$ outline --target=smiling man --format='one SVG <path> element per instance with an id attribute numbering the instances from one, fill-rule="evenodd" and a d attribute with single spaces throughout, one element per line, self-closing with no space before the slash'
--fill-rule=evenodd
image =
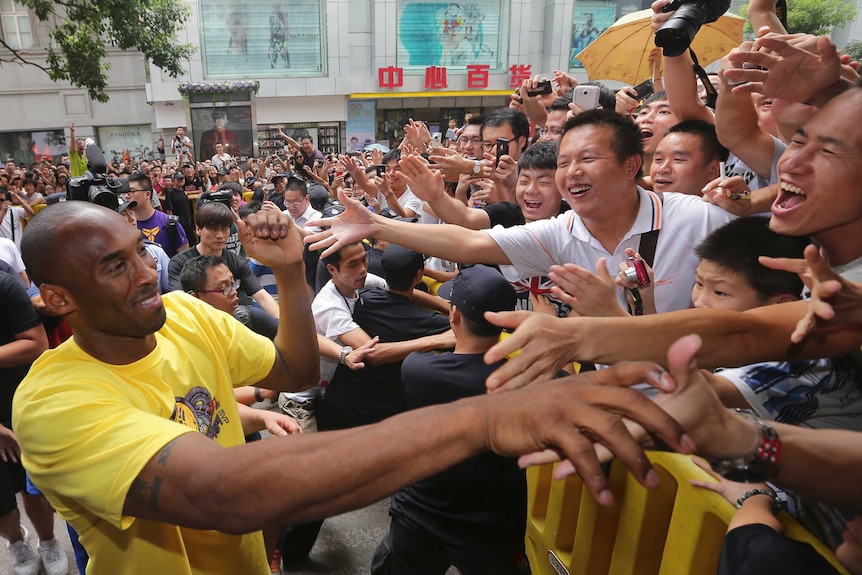
<path id="1" fill-rule="evenodd" d="M 700 196 L 705 185 L 720 176 L 720 163 L 728 159 L 728 150 L 721 145 L 717 138 L 714 125 L 701 121 L 691 120 L 677 124 L 670 128 L 659 143 L 650 166 L 650 176 L 654 192 L 675 192 Z"/>
<path id="2" fill-rule="evenodd" d="M 746 312 L 695 309 L 635 318 L 579 318 L 575 321 L 567 319 L 514 317 L 503 320 L 506 327 L 520 327 L 496 352 L 505 355 L 508 348 L 523 350 L 517 359 L 489 382 L 491 389 L 499 386 L 516 387 L 534 378 L 542 371 L 551 373 L 570 358 L 606 363 L 654 358 L 660 360 L 669 342 L 684 334 L 698 333 L 704 342 L 698 353 L 700 365 L 707 368 L 751 364 L 766 360 L 816 359 L 858 352 L 861 338 L 858 325 L 854 324 L 846 329 L 816 329 L 814 336 L 792 344 L 790 337 L 799 321 L 804 318 L 808 307 L 807 302 L 792 302 L 759 307 Z M 857 129 L 862 117 L 862 87 L 858 84 L 825 103 L 820 111 L 799 128 L 778 162 L 780 191 L 771 208 L 770 228 L 777 233 L 796 236 L 809 235 L 817 242 L 836 272 L 849 281 L 862 282 L 862 194 L 858 191 L 862 173 L 862 133 Z M 796 83 L 807 101 L 822 102 L 841 88 L 837 73 L 834 79 L 825 74 L 826 82 Z M 802 272 L 808 267 L 803 264 L 795 269 Z M 793 51 L 781 40 L 784 51 Z M 639 342 L 637 346 L 628 345 L 633 339 Z M 805 70 L 820 70 L 816 65 Z"/>
<path id="3" fill-rule="evenodd" d="M 690 306 L 690 291 L 698 261 L 690 248 L 710 232 L 734 217 L 698 198 L 677 194 L 666 194 L 663 199 L 638 187 L 635 182 L 641 173 L 643 151 L 637 127 L 628 119 L 616 113 L 602 110 L 593 110 L 579 115 L 569 121 L 561 143 L 555 176 L 557 189 L 573 210 L 553 218 L 532 222 L 523 226 L 476 231 L 453 226 L 431 229 L 423 225 L 388 221 L 373 215 L 356 202 L 348 201 L 348 213 L 337 219 L 322 220 L 320 225 L 332 226 L 330 230 L 310 236 L 306 241 L 326 240 L 320 246 L 334 243 L 336 247 L 369 236 L 378 237 L 423 253 L 463 263 L 482 263 L 510 266 L 501 268 L 507 280 L 514 281 L 548 274 L 551 266 L 572 263 L 592 271 L 602 257 L 613 270 L 626 259 L 626 248 L 641 249 L 643 236 L 651 232 L 656 239 L 655 255 L 656 301 L 658 312 L 686 308 Z M 410 180 L 432 179 L 442 183 L 442 177 L 431 175 L 426 165 L 418 158 L 402 160 L 402 170 Z"/>

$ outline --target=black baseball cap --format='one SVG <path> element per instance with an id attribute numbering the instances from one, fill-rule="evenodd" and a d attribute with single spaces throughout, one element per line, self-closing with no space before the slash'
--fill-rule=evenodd
<path id="1" fill-rule="evenodd" d="M 181 172 L 177 171 L 176 171 L 172 174 L 172 178 L 175 179 L 185 179 L 185 177 Z"/>
<path id="2" fill-rule="evenodd" d="M 117 209 L 117 213 L 123 214 L 126 210 L 135 208 L 138 204 L 138 202 L 134 200 L 122 203 Z"/>
<path id="3" fill-rule="evenodd" d="M 479 324 L 490 325 L 484 318 L 484 313 L 488 311 L 497 312 L 515 310 L 516 296 L 514 289 L 498 270 L 484 265 L 476 265 L 460 271 L 452 281 L 451 303 L 467 318 Z"/>

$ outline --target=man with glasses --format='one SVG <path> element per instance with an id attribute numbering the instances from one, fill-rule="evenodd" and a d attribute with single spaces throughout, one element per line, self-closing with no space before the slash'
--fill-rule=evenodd
<path id="1" fill-rule="evenodd" d="M 540 137 L 537 142 L 553 141 L 559 143 L 562 139 L 569 109 L 568 105 L 571 100 L 564 98 L 559 98 L 548 108 L 547 117 L 544 127 L 539 130 Z"/>
<path id="2" fill-rule="evenodd" d="M 476 142 L 474 118 L 465 126 L 458 141 L 460 156 L 447 151 L 438 150 L 432 153 L 432 160 L 447 182 L 464 181 L 461 177 L 479 178 L 486 176 L 490 173 L 497 187 L 496 197 L 502 200 L 515 201 L 515 190 L 517 175 L 517 162 L 523 152 L 527 148 L 530 130 L 528 118 L 522 112 L 506 108 L 501 108 L 486 116 L 479 126 L 479 142 Z M 496 143 L 500 138 L 508 140 L 505 152 L 498 161 L 484 159 L 485 154 L 496 155 Z"/>
<path id="3" fill-rule="evenodd" d="M 171 222 L 169 216 L 163 212 L 155 210 L 152 205 L 151 198 L 154 192 L 150 178 L 142 172 L 136 172 L 128 178 L 129 191 L 123 194 L 122 199 L 126 202 L 136 201 L 136 205 L 132 208 L 137 222 L 137 227 L 143 234 L 147 240 L 157 243 L 163 248 L 169 258 L 189 248 L 189 243 L 184 229 L 177 221 Z"/>
<path id="4" fill-rule="evenodd" d="M 189 260 L 202 255 L 210 255 L 222 257 L 234 277 L 240 280 L 239 303 L 249 306 L 253 300 L 267 313 L 274 317 L 278 318 L 278 305 L 270 294 L 264 290 L 252 272 L 246 259 L 225 248 L 234 218 L 230 208 L 218 202 L 208 202 L 199 208 L 196 218 L 196 231 L 200 238 L 200 243 L 186 251 L 172 257 L 168 269 L 170 291 L 182 289 L 180 277 L 183 268 Z"/>
<path id="5" fill-rule="evenodd" d="M 221 257 L 212 255 L 194 257 L 184 265 L 180 274 L 182 290 L 220 310 L 233 316 L 253 331 L 274 340 L 278 325 L 277 319 L 257 308 L 247 305 L 240 305 L 238 291 L 240 284 Z"/>
<path id="6" fill-rule="evenodd" d="M 290 177 L 284 192 L 284 204 L 286 209 L 284 210 L 297 225 L 299 227 L 304 228 L 308 222 L 318 219 L 322 217 L 321 213 L 310 206 L 307 187 L 305 183 L 302 179 L 294 177 Z"/>

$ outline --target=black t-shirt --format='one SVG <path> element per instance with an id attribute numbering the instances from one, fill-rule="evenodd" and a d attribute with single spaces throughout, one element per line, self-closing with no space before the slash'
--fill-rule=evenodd
<path id="1" fill-rule="evenodd" d="M 393 362 L 382 365 L 374 365 L 366 359 L 366 368 L 354 372 L 340 364 L 327 389 L 325 399 L 319 402 L 315 408 L 319 429 L 329 429 L 352 427 L 377 422 L 401 411 L 403 404 L 401 392 L 401 362 Z M 441 333 L 449 329 L 448 317 L 424 309 L 405 297 L 380 288 L 367 288 L 361 290 L 353 312 L 354 321 L 371 337 L 379 336 L 381 342 L 398 342 Z"/>
<path id="2" fill-rule="evenodd" d="M 810 545 L 779 534 L 765 524 L 750 524 L 735 528 L 728 532 L 721 550 L 718 575 L 837 575 L 838 571 Z"/>
<path id="3" fill-rule="evenodd" d="M 506 228 L 518 225 L 524 225 L 526 222 L 519 204 L 510 202 L 499 202 L 497 203 L 488 205 L 482 208 L 489 216 L 491 229 L 497 225 L 501 225 Z M 567 202 L 561 200 L 559 213 L 563 213 L 571 209 Z"/>
<path id="4" fill-rule="evenodd" d="M 16 341 L 16 334 L 24 332 L 41 324 L 41 320 L 28 296 L 27 291 L 22 285 L 19 277 L 0 271 L 0 334 L 0 346 Z M 11 428 L 11 416 L 12 398 L 18 386 L 28 372 L 31 363 L 29 361 L 13 367 L 0 368 L 0 423 Z"/>
<path id="5" fill-rule="evenodd" d="M 194 177 L 190 179 L 186 177 L 183 184 L 183 191 L 187 193 L 195 193 L 199 192 L 203 190 L 203 183 L 201 179 L 197 177 Z"/>
<path id="6" fill-rule="evenodd" d="M 221 255 L 236 280 L 240 281 L 240 286 L 238 290 L 239 301 L 240 305 L 250 305 L 252 301 L 251 296 L 263 289 L 258 279 L 254 275 L 245 259 L 228 250 L 224 249 Z M 201 255 L 196 246 L 174 255 L 170 260 L 168 268 L 169 281 L 168 290 L 173 291 L 182 290 L 180 275 L 185 264 L 190 260 Z"/>
<path id="7" fill-rule="evenodd" d="M 501 545 L 523 542 L 526 519 L 526 473 L 518 468 L 517 460 L 489 453 L 473 457 L 396 493 L 392 498 L 391 513 L 409 526 L 426 531 L 455 548 L 468 549 L 489 541 Z M 414 409 L 486 394 L 485 379 L 503 363 L 489 365 L 484 364 L 483 354 L 417 353 L 409 354 L 402 364 L 401 376 L 405 409 Z"/>
<path id="8" fill-rule="evenodd" d="M 172 187 L 165 191 L 165 203 L 164 207 L 166 211 L 170 211 L 172 214 L 177 216 L 181 225 L 187 229 L 191 225 L 191 221 L 188 202 L 188 197 L 184 191 Z"/>
<path id="9" fill-rule="evenodd" d="M 517 203 L 507 202 L 497 202 L 499 203 L 490 204 L 481 208 L 489 215 L 491 229 L 499 224 L 506 228 L 525 224 L 525 220 L 521 208 Z"/>

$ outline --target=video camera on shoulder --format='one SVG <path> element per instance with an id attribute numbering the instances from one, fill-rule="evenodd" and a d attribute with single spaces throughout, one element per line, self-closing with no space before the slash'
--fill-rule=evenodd
<path id="1" fill-rule="evenodd" d="M 73 200 L 87 201 L 114 210 L 119 206 L 119 195 L 129 190 L 128 181 L 114 178 L 106 178 L 107 164 L 103 153 L 93 140 L 88 138 L 86 142 L 85 154 L 87 158 L 88 169 L 85 175 L 69 179 L 66 185 L 68 199 Z"/>
<path id="2" fill-rule="evenodd" d="M 213 202 L 220 203 L 231 209 L 232 192 L 229 190 L 220 190 L 222 191 L 204 192 L 200 196 L 198 205 L 201 206 L 207 203 Z"/>

